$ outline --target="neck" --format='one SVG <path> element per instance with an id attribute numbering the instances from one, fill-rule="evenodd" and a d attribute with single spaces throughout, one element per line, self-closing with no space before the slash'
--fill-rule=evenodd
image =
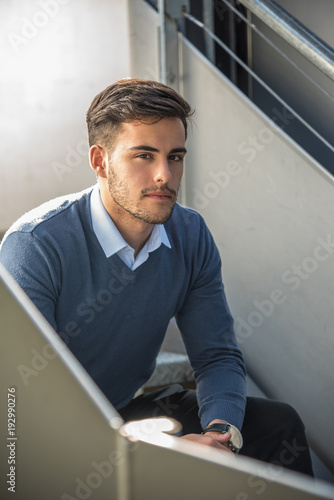
<path id="1" fill-rule="evenodd" d="M 134 257 L 136 257 L 143 247 L 149 238 L 152 232 L 154 225 L 145 223 L 136 218 L 130 214 L 127 214 L 129 218 L 125 217 L 120 217 L 122 218 L 115 217 L 115 214 L 109 214 L 111 217 L 118 230 L 124 239 L 135 251 Z"/>

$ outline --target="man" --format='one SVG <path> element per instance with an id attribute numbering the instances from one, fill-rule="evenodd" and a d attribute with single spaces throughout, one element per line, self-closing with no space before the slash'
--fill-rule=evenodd
<path id="1" fill-rule="evenodd" d="M 312 468 L 302 422 L 291 407 L 272 401 L 248 398 L 246 406 L 244 363 L 233 332 L 233 322 L 224 293 L 219 252 L 200 214 L 176 204 L 186 151 L 187 122 L 192 113 L 189 104 L 171 88 L 156 82 L 133 79 L 124 79 L 112 85 L 95 97 L 87 113 L 91 165 L 99 184 L 80 193 L 56 199 L 30 212 L 17 221 L 6 235 L 1 248 L 0 259 L 72 351 L 123 417 L 128 420 L 166 414 L 182 422 L 184 438 L 218 448 L 224 453 L 240 453 L 310 474 Z M 178 385 L 134 398 L 135 393 L 150 377 L 169 322 L 172 317 L 176 317 L 195 375 L 197 391 L 185 391 Z M 286 444 L 299 446 L 292 459 L 286 460 Z"/>

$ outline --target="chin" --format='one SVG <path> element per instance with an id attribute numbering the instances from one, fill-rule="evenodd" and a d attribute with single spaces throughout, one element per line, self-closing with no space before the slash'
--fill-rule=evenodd
<path id="1" fill-rule="evenodd" d="M 173 212 L 174 206 L 167 213 L 161 214 L 148 213 L 146 212 L 144 213 L 139 211 L 139 212 L 133 214 L 134 216 L 138 218 L 144 222 L 151 224 L 163 224 L 167 222 L 170 218 Z"/>

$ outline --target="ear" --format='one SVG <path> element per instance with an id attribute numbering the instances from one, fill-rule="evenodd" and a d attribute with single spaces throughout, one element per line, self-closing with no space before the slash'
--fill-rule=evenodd
<path id="1" fill-rule="evenodd" d="M 91 168 L 93 169 L 97 176 L 107 178 L 108 155 L 105 149 L 101 146 L 97 145 L 92 145 L 89 151 L 89 156 Z"/>

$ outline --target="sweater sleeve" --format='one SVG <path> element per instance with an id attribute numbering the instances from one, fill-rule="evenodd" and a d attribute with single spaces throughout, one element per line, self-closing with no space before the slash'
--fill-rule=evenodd
<path id="1" fill-rule="evenodd" d="M 237 344 L 233 326 L 233 320 L 225 296 L 221 273 L 221 262 L 218 250 L 211 234 L 203 222 L 198 243 L 194 251 L 193 263 L 194 275 L 184 302 L 176 317 L 194 373 L 196 381 L 199 412 L 202 428 L 206 427 L 211 420 L 218 419 L 224 420 L 241 429 L 243 421 L 246 401 L 245 390 L 245 369 L 242 354 Z"/>
<path id="2" fill-rule="evenodd" d="M 2 243 L 0 250 L 0 261 L 6 268 L 20 286 L 25 292 L 55 330 L 57 330 L 55 318 L 55 311 L 59 286 L 59 277 L 56 271 L 55 258 L 40 240 L 30 232 L 25 232 L 18 231 L 9 234 Z"/>

